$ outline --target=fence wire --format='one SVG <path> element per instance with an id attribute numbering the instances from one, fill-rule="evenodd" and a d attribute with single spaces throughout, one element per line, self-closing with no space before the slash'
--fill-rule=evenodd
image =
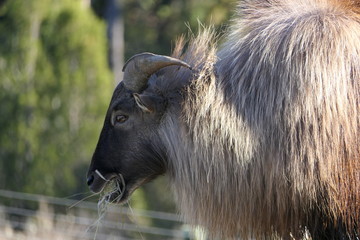
<path id="1" fill-rule="evenodd" d="M 197 231 L 188 227 L 181 222 L 180 218 L 177 214 L 154 211 L 150 211 L 110 205 L 107 209 L 105 216 L 99 217 L 97 203 L 86 201 L 81 201 L 64 198 L 59 198 L 35 194 L 23 193 L 0 189 L 0 240 L 13 240 L 32 239 L 36 240 L 49 239 L 53 240 L 62 239 L 96 239 L 105 240 L 154 239 L 184 240 L 191 239 L 205 239 L 203 235 Z M 164 226 L 172 225 L 171 229 L 160 226 L 152 226 L 153 219 L 162 222 Z"/>

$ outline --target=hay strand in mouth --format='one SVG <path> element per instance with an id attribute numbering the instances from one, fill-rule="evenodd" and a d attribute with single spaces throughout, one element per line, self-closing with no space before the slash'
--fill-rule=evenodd
<path id="1" fill-rule="evenodd" d="M 103 188 L 100 193 L 100 197 L 98 201 L 98 219 L 96 225 L 95 239 L 98 229 L 98 225 L 104 217 L 107 211 L 109 204 L 118 202 L 123 196 L 125 191 L 125 181 L 122 175 L 123 174 L 116 174 L 118 175 L 109 179 L 105 178 L 98 170 L 95 170 L 95 173 L 106 182 L 104 187 Z M 117 194 L 119 194 L 115 199 L 111 200 L 111 195 L 119 193 Z"/>
<path id="2" fill-rule="evenodd" d="M 125 190 L 125 182 L 123 176 L 120 174 L 119 173 L 117 177 L 110 180 L 108 184 L 107 183 L 103 191 L 105 200 L 110 203 L 115 203 L 123 197 Z M 118 193 L 120 194 L 115 198 L 116 199 L 110 200 L 112 195 Z"/>
<path id="3" fill-rule="evenodd" d="M 101 191 L 99 200 L 98 205 L 99 210 L 102 211 L 102 210 L 106 211 L 107 205 L 111 203 L 115 203 L 119 201 L 123 196 L 125 191 L 125 181 L 122 175 L 123 174 L 117 174 L 117 176 L 110 179 L 106 179 L 100 172 L 96 170 L 95 172 L 103 179 L 107 182 L 106 183 L 102 191 Z M 117 194 L 119 195 L 115 197 L 117 198 L 111 200 L 111 196 L 115 195 L 113 194 Z"/>
<path id="4" fill-rule="evenodd" d="M 98 176 L 104 180 L 104 181 L 108 182 L 111 180 L 106 179 L 96 168 L 95 172 Z"/>

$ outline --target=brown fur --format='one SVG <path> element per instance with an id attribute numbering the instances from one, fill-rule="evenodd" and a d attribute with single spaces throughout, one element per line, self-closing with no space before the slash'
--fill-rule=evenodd
<path id="1" fill-rule="evenodd" d="M 177 201 L 184 216 L 189 222 L 204 226 L 216 236 L 268 239 L 277 237 L 301 239 L 307 230 L 315 239 L 353 239 L 360 234 L 360 64 L 360 28 L 359 1 L 321 0 L 244 0 L 239 4 L 238 17 L 234 20 L 225 43 L 218 52 L 211 31 L 206 31 L 191 42 L 186 52 L 182 53 L 182 40 L 173 54 L 194 66 L 195 74 L 191 77 L 188 70 L 166 71 L 164 77 L 173 79 L 170 83 L 163 81 L 158 84 L 164 95 L 185 79 L 192 79 L 191 84 L 183 93 L 182 105 L 170 104 L 159 133 L 168 151 L 170 174 L 172 178 Z"/>

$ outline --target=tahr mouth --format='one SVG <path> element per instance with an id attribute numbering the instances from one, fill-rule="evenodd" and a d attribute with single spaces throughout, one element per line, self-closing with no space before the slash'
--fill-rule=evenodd
<path id="1" fill-rule="evenodd" d="M 103 181 L 103 185 L 100 190 L 100 202 L 104 201 L 108 203 L 112 203 L 119 204 L 126 202 L 129 196 L 129 193 L 124 179 L 122 174 L 119 173 L 115 174 L 111 174 L 107 176 L 103 176 L 98 170 L 95 170 L 95 172 Z"/>
<path id="2" fill-rule="evenodd" d="M 111 173 L 103 175 L 97 170 L 95 170 L 94 180 L 90 186 L 91 191 L 95 193 L 100 193 L 100 198 L 99 202 L 103 203 L 104 202 L 108 203 L 121 204 L 125 203 L 136 189 L 141 186 L 145 183 L 152 179 L 150 178 L 145 178 L 141 180 L 135 181 L 126 181 L 121 173 Z"/>

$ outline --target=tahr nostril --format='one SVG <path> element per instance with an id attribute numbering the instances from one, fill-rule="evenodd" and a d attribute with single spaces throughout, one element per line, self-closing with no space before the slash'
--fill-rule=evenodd
<path id="1" fill-rule="evenodd" d="M 94 175 L 92 174 L 87 178 L 87 183 L 89 187 L 93 182 L 94 180 Z"/>

